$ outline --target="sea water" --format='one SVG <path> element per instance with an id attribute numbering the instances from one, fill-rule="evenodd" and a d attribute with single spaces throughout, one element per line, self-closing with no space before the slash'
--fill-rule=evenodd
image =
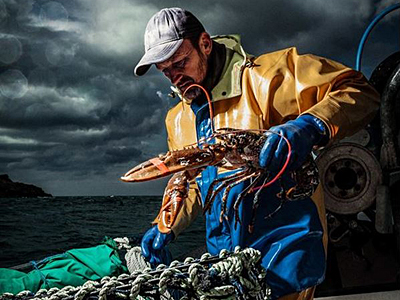
<path id="1" fill-rule="evenodd" d="M 0 267 L 9 267 L 26 263 L 32 260 L 40 260 L 51 255 L 58 254 L 70 249 L 91 247 L 100 244 L 105 236 L 114 238 L 119 237 L 130 237 L 138 246 L 143 235 L 150 227 L 159 210 L 161 202 L 161 196 L 115 196 L 113 197 L 64 197 L 42 198 L 6 198 L 0 199 Z M 169 246 L 174 258 L 178 258 L 205 245 L 205 227 L 203 217 L 199 216 L 195 222 L 173 242 Z"/>

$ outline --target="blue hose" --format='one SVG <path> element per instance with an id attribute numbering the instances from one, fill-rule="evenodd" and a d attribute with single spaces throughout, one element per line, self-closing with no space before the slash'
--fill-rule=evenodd
<path id="1" fill-rule="evenodd" d="M 360 41 L 358 48 L 356 60 L 356 65 L 355 69 L 360 72 L 361 66 L 361 59 L 364 46 L 365 43 L 368 37 L 368 36 L 376 24 L 385 16 L 389 13 L 395 10 L 400 8 L 400 3 L 399 3 L 392 5 L 387 8 L 384 10 L 374 18 L 365 31 Z"/>

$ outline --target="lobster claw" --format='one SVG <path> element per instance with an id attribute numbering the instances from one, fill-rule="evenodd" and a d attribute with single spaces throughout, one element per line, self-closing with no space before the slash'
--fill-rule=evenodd
<path id="1" fill-rule="evenodd" d="M 217 151 L 220 149 L 211 148 L 207 146 L 202 149 L 195 146 L 195 147 L 186 148 L 181 150 L 170 151 L 165 154 L 158 156 L 140 164 L 128 171 L 125 175 L 121 177 L 121 180 L 127 182 L 136 182 L 152 180 L 182 171 L 200 168 L 206 166 L 215 164 L 221 161 L 224 155 L 224 151 Z"/>
<path id="2" fill-rule="evenodd" d="M 189 182 L 195 178 L 205 167 L 212 165 L 217 165 L 222 162 L 226 154 L 226 147 L 220 144 L 212 144 L 214 145 L 203 144 L 203 149 L 196 146 L 185 148 L 181 150 L 170 151 L 163 155 L 158 156 L 140 164 L 129 171 L 120 179 L 127 182 L 135 182 L 146 181 L 164 177 L 170 174 L 174 174 L 169 181 L 165 190 L 163 198 L 162 206 L 153 224 L 158 224 L 159 231 L 163 233 L 169 233 L 183 205 L 184 200 L 188 197 L 189 189 Z"/>
<path id="3" fill-rule="evenodd" d="M 142 163 L 129 170 L 125 175 L 121 177 L 121 180 L 127 182 L 136 182 L 152 180 L 166 176 L 172 173 L 171 169 L 174 170 L 177 168 L 171 168 L 172 166 L 168 167 L 168 160 L 164 158 L 167 157 L 168 153 L 165 155 L 160 157 L 156 157 Z"/>
<path id="4" fill-rule="evenodd" d="M 158 224 L 158 230 L 162 233 L 169 233 L 176 220 L 185 200 L 188 196 L 190 183 L 202 170 L 202 168 L 192 170 L 184 171 L 174 174 L 168 182 L 167 186 L 164 193 L 162 205 L 158 215 L 153 222 L 153 225 Z"/>
<path id="5" fill-rule="evenodd" d="M 170 233 L 172 225 L 174 224 L 179 212 L 182 207 L 184 199 L 186 199 L 188 195 L 189 187 L 189 180 L 190 178 L 188 172 L 185 171 L 174 174 L 169 181 L 165 190 L 163 197 L 163 201 L 159 213 L 153 222 L 153 225 L 156 224 L 158 225 L 158 230 L 162 233 Z"/>

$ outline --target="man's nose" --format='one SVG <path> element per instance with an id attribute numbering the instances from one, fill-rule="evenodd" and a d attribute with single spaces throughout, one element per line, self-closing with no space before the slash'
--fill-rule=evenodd
<path id="1" fill-rule="evenodd" d="M 179 80 L 180 80 L 181 74 L 179 71 L 172 69 L 173 70 L 168 70 L 168 72 L 163 74 L 165 74 L 168 77 L 172 84 L 176 85 Z"/>

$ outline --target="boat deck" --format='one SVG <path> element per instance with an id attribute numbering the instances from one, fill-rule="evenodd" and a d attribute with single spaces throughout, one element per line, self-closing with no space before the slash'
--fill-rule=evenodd
<path id="1" fill-rule="evenodd" d="M 399 300 L 400 298 L 400 290 L 397 290 L 393 291 L 378 292 L 370 293 L 357 294 L 349 295 L 336 296 L 326 297 L 320 297 L 314 299 L 318 300 L 356 300 L 360 299 L 365 300 Z"/>

